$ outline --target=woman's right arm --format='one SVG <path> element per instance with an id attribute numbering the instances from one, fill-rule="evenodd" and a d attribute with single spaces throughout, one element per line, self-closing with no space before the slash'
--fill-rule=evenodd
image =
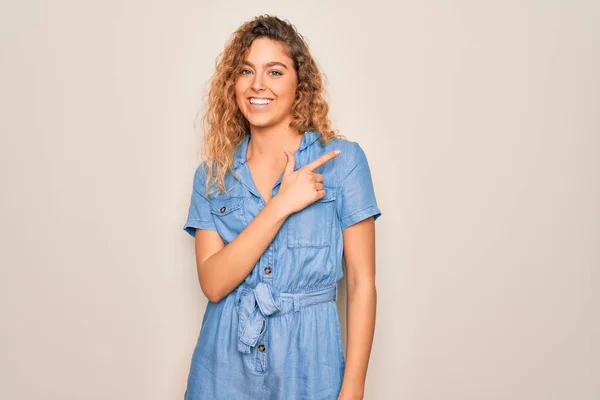
<path id="1" fill-rule="evenodd" d="M 231 292 L 250 272 L 273 239 L 289 214 L 279 198 L 275 196 L 235 239 L 225 246 L 220 236 L 215 230 L 197 229 L 195 239 L 196 261 L 199 281 L 202 291 L 210 301 L 217 302 Z"/>
<path id="2" fill-rule="evenodd" d="M 195 242 L 196 260 L 199 283 L 204 294 L 211 302 L 218 302 L 227 295 L 241 283 L 251 271 L 274 238 L 288 216 L 323 197 L 323 176 L 312 172 L 328 161 L 338 156 L 339 152 L 332 151 L 319 157 L 304 167 L 294 171 L 295 159 L 291 153 L 287 153 L 288 161 L 283 176 L 279 192 L 266 205 L 241 233 L 232 240 L 229 244 L 225 245 L 217 232 L 213 230 L 201 229 L 196 229 Z"/>

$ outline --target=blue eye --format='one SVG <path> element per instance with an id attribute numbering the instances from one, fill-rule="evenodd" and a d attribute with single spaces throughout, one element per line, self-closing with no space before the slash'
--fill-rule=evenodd
<path id="1" fill-rule="evenodd" d="M 243 69 L 240 73 L 243 75 L 245 75 L 245 72 L 250 72 L 251 74 L 251 71 L 247 69 Z"/>
<path id="2" fill-rule="evenodd" d="M 278 74 L 274 76 L 279 76 L 283 75 L 278 71 L 274 70 L 270 72 L 273 73 Z"/>

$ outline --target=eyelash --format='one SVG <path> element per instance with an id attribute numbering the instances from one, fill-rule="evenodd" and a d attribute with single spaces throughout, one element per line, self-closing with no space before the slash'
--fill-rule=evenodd
<path id="1" fill-rule="evenodd" d="M 276 76 L 280 76 L 284 75 L 279 71 L 275 70 L 273 70 L 269 72 L 274 72 L 278 74 L 279 75 L 273 75 Z M 250 73 L 250 70 L 246 69 L 244 69 L 239 72 L 243 75 L 247 75 L 243 73 L 246 71 L 249 71 Z"/>

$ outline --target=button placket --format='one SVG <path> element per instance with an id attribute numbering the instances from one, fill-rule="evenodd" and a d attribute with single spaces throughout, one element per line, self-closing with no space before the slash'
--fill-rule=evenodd
<path id="1" fill-rule="evenodd" d="M 265 253 L 261 258 L 262 270 L 262 279 L 264 282 L 271 283 L 273 282 L 273 247 L 271 243 L 267 249 Z"/>
<path id="2" fill-rule="evenodd" d="M 268 364 L 267 353 L 268 353 L 266 345 L 268 338 L 268 328 L 263 335 L 260 344 L 256 348 L 255 354 L 256 354 L 255 362 L 256 370 L 259 372 L 267 372 L 268 368 Z M 265 323 L 269 324 L 269 319 Z"/>
<path id="3" fill-rule="evenodd" d="M 274 260 L 274 245 L 272 241 L 261 257 L 259 262 L 262 267 L 261 276 L 261 281 L 272 285 L 274 272 L 273 264 Z M 267 346 L 268 338 L 268 329 L 265 329 L 263 336 L 258 344 L 255 348 L 255 367 L 258 372 L 267 372 L 268 368 L 268 350 Z M 260 208 L 263 209 L 262 199 L 260 199 Z M 265 322 L 266 324 L 270 324 L 269 317 Z"/>
<path id="4" fill-rule="evenodd" d="M 268 368 L 268 350 L 266 345 L 268 338 L 268 329 L 266 329 L 264 334 L 257 346 L 256 345 L 255 360 L 256 370 L 259 372 L 266 372 Z M 272 266 L 273 254 L 273 246 L 271 243 L 260 260 L 262 266 L 263 264 L 261 281 L 270 284 L 273 282 L 273 270 Z M 265 323 L 269 324 L 269 318 Z"/>

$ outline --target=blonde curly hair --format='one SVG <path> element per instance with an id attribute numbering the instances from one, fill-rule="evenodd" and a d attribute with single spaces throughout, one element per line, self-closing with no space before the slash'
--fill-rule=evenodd
<path id="1" fill-rule="evenodd" d="M 206 192 L 208 196 L 210 186 L 216 184 L 219 192 L 226 192 L 224 180 L 227 171 L 233 172 L 231 168 L 235 149 L 245 138 L 249 131 L 249 124 L 236 103 L 235 85 L 239 70 L 253 41 L 258 38 L 265 37 L 282 43 L 288 52 L 288 56 L 292 59 L 297 76 L 297 87 L 292 109 L 293 120 L 289 126 L 300 132 L 315 130 L 321 132 L 320 141 L 323 145 L 338 137 L 345 138 L 333 129 L 328 116 L 329 106 L 325 99 L 324 81 L 325 76 L 318 67 L 303 37 L 290 22 L 271 15 L 261 15 L 242 24 L 233 34 L 217 58 L 215 71 L 211 79 L 209 91 L 207 96 L 206 111 L 202 119 L 204 136 L 201 150 L 207 166 Z"/>

